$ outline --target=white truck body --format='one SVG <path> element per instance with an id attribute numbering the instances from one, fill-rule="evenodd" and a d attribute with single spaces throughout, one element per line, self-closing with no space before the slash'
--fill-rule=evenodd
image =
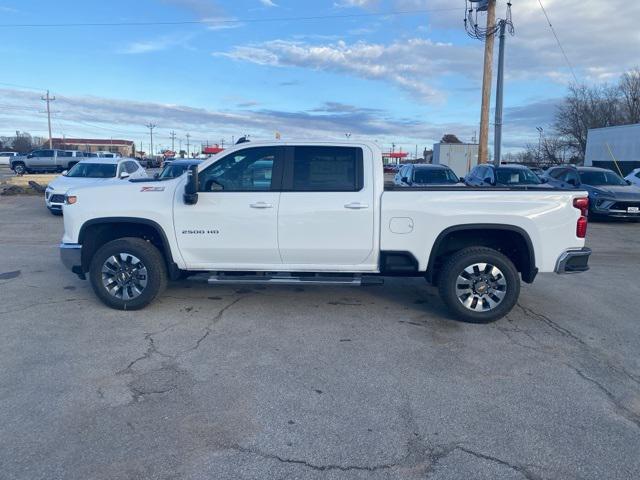
<path id="1" fill-rule="evenodd" d="M 562 259 L 573 252 L 586 252 L 584 238 L 578 238 L 575 228 L 582 212 L 573 205 L 576 199 L 586 198 L 586 192 L 559 190 L 448 188 L 385 188 L 381 152 L 374 143 L 275 142 L 237 145 L 203 162 L 196 167 L 201 176 L 211 166 L 247 149 L 273 146 L 287 152 L 289 147 L 347 148 L 361 151 L 362 179 L 358 191 L 289 191 L 284 188 L 262 191 L 199 191 L 196 204 L 186 204 L 184 195 L 190 175 L 164 181 L 126 182 L 70 190 L 74 203 L 64 205 L 63 261 L 81 276 L 88 271 L 90 258 L 79 258 L 87 227 L 122 222 L 159 229 L 170 267 L 182 271 L 230 272 L 296 272 L 370 274 L 404 274 L 433 276 L 439 258 L 436 251 L 445 251 L 453 243 L 464 241 L 465 245 L 500 246 L 511 236 L 521 238 L 524 250 L 520 270 L 524 281 L 533 281 L 536 272 L 557 272 Z"/>

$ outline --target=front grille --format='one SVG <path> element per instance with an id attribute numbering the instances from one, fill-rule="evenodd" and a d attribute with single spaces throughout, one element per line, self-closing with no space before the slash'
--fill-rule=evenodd
<path id="1" fill-rule="evenodd" d="M 59 194 L 55 194 L 50 197 L 50 202 L 55 203 L 64 203 L 64 199 L 65 199 L 64 195 Z"/>
<path id="2" fill-rule="evenodd" d="M 640 202 L 616 202 L 610 206 L 610 210 L 621 210 L 626 212 L 627 211 L 629 207 L 633 207 L 640 208 Z"/>

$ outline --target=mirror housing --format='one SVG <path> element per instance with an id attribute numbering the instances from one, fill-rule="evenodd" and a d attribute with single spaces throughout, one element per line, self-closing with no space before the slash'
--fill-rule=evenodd
<path id="1" fill-rule="evenodd" d="M 124 171 L 120 173 L 119 178 L 121 179 L 125 179 L 130 177 L 130 174 L 128 172 Z"/>
<path id="2" fill-rule="evenodd" d="M 63 170 L 61 173 L 62 176 L 67 176 L 68 172 L 68 170 Z"/>
<path id="3" fill-rule="evenodd" d="M 198 201 L 198 165 L 191 165 L 187 171 L 187 182 L 185 186 L 185 192 L 183 197 L 185 204 L 190 205 L 195 205 Z"/>
<path id="4" fill-rule="evenodd" d="M 494 185 L 493 179 L 491 177 L 487 177 L 482 181 L 485 183 L 490 185 Z"/>
<path id="5" fill-rule="evenodd" d="M 546 178 L 540 178 L 540 182 L 544 184 L 548 183 L 548 179 Z"/>
<path id="6" fill-rule="evenodd" d="M 629 185 L 633 185 L 633 184 L 630 180 L 626 180 L 625 178 L 625 180 L 628 186 Z"/>
<path id="7" fill-rule="evenodd" d="M 577 186 L 577 181 L 576 183 L 575 179 L 571 179 L 567 180 L 567 182 L 568 184 L 573 186 Z"/>
<path id="8" fill-rule="evenodd" d="M 155 173 L 153 176 L 154 179 L 158 179 L 160 176 L 160 174 L 159 173 Z"/>
<path id="9" fill-rule="evenodd" d="M 464 177 L 459 177 L 459 182 L 462 183 L 466 183 L 466 178 Z"/>
<path id="10" fill-rule="evenodd" d="M 404 183 L 409 183 L 409 179 L 405 176 L 406 177 L 402 177 L 401 180 Z"/>

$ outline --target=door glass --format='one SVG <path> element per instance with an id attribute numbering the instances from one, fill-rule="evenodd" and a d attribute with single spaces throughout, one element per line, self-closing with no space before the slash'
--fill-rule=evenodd
<path id="1" fill-rule="evenodd" d="M 39 156 L 44 157 L 53 157 L 54 155 L 54 151 L 52 150 L 43 150 L 45 151 L 41 151 Z"/>
<path id="2" fill-rule="evenodd" d="M 363 174 L 362 157 L 358 153 L 359 148 L 349 147 L 296 147 L 294 157 L 292 190 L 297 191 L 358 191 L 362 189 L 363 183 Z"/>
<path id="3" fill-rule="evenodd" d="M 207 192 L 224 191 L 228 192 L 255 191 L 269 191 L 271 188 L 273 167 L 277 149 L 276 147 L 258 147 L 241 150 L 233 153 L 214 163 L 199 173 L 199 192 Z"/>

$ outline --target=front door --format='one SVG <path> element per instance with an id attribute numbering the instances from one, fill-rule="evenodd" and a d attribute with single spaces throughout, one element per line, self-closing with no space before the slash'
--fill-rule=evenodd
<path id="1" fill-rule="evenodd" d="M 186 205 L 179 191 L 175 198 L 174 221 L 179 248 L 188 268 L 208 270 L 264 270 L 281 264 L 278 248 L 277 221 L 280 194 L 281 170 L 281 147 L 250 147 L 230 153 L 199 171 L 199 193 L 197 205 Z"/>
<path id="2" fill-rule="evenodd" d="M 328 270 L 371 271 L 377 269 L 377 255 L 374 249 L 375 210 L 372 163 L 370 156 L 363 162 L 363 149 L 359 147 L 315 146 L 287 147 L 287 151 L 278 219 L 279 248 L 283 263 L 289 265 L 291 269 L 324 271 Z"/>

